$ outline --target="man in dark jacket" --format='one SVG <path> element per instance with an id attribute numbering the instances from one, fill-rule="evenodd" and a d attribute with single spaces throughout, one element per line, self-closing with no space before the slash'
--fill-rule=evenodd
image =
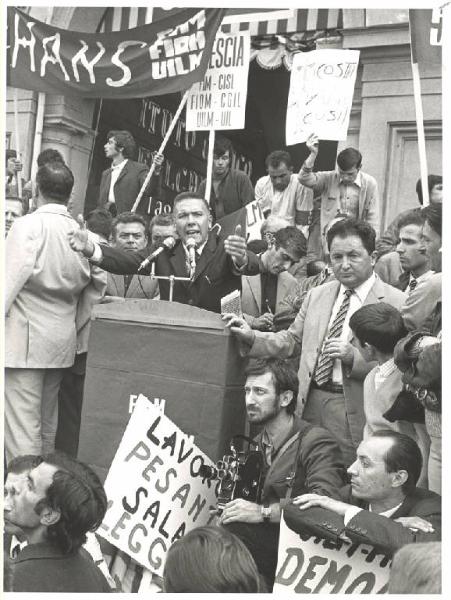
<path id="1" fill-rule="evenodd" d="M 28 473 L 26 483 L 16 493 L 5 496 L 5 521 L 19 527 L 23 532 L 28 543 L 12 563 L 11 592 L 36 592 L 99 593 L 111 591 L 107 581 L 86 550 L 82 548 L 88 531 L 94 531 L 101 523 L 106 511 L 107 502 L 104 490 L 97 476 L 89 467 L 62 454 L 50 454 L 43 457 L 43 461 Z"/>
<path id="2" fill-rule="evenodd" d="M 114 130 L 107 133 L 107 141 L 104 147 L 106 157 L 112 161 L 111 167 L 103 171 L 100 184 L 98 206 L 108 208 L 114 217 L 123 212 L 131 210 L 145 180 L 149 170 L 147 166 L 131 159 L 135 151 L 135 142 L 130 132 L 123 130 Z M 148 212 L 149 196 L 161 196 L 161 191 L 159 183 L 159 175 L 163 159 L 163 155 L 157 154 L 152 158 L 155 163 L 154 173 L 147 185 L 140 203 L 136 211 L 147 216 Z"/>
<path id="3" fill-rule="evenodd" d="M 391 430 L 380 430 L 359 445 L 356 462 L 349 467 L 348 472 L 351 477 L 351 494 L 345 502 L 314 494 L 304 494 L 294 499 L 284 514 L 288 526 L 296 532 L 308 532 L 331 540 L 345 539 L 374 546 L 377 550 L 390 556 L 404 545 L 415 542 L 436 541 L 441 540 L 441 497 L 433 492 L 416 487 L 422 466 L 422 454 L 416 442 L 408 436 Z"/>
<path id="4" fill-rule="evenodd" d="M 245 396 L 248 419 L 251 425 L 262 426 L 262 431 L 255 439 L 264 458 L 264 480 L 260 503 L 254 503 L 239 497 L 226 504 L 219 519 L 221 524 L 241 538 L 250 551 L 260 572 L 265 578 L 268 590 L 272 589 L 277 561 L 279 526 L 282 506 L 291 486 L 294 494 L 310 492 L 338 498 L 344 475 L 343 459 L 337 444 L 325 429 L 312 426 L 294 415 L 297 400 L 298 380 L 295 368 L 287 361 L 271 359 L 251 362 L 246 372 Z"/>
<path id="5" fill-rule="evenodd" d="M 192 192 L 183 192 L 174 199 L 174 213 L 176 230 L 179 237 L 172 249 L 167 248 L 155 258 L 155 275 L 169 278 L 159 280 L 160 298 L 167 301 L 170 297 L 170 276 L 181 277 L 186 280 L 174 281 L 173 300 L 215 312 L 221 312 L 220 299 L 234 290 L 241 290 L 240 274 L 255 275 L 259 270 L 258 258 L 252 253 L 247 251 L 245 239 L 238 234 L 225 238 L 213 228 L 208 205 L 202 197 Z M 70 234 L 70 244 L 73 249 L 81 252 L 93 262 L 109 272 L 126 275 L 137 273 L 142 262 L 148 255 L 148 251 L 125 252 L 115 248 L 94 244 L 88 237 L 86 232 L 79 230 Z M 152 265 L 150 264 L 139 273 L 150 274 Z"/>

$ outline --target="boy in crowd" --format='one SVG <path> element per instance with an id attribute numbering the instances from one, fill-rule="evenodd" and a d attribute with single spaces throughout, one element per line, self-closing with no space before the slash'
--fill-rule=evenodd
<path id="1" fill-rule="evenodd" d="M 390 409 L 403 387 L 402 374 L 395 365 L 393 356 L 395 347 L 398 341 L 406 335 L 406 330 L 400 312 L 390 304 L 382 302 L 380 303 L 363 306 L 351 316 L 349 324 L 354 336 L 353 344 L 357 347 L 364 359 L 368 362 L 376 361 L 377 365 L 367 374 L 364 383 L 364 409 L 366 422 L 363 434 L 364 441 L 376 431 L 383 429 L 389 429 L 403 433 L 415 440 L 420 448 L 423 459 L 423 465 L 427 464 L 429 448 L 429 443 L 424 424 L 400 420 L 389 422 L 384 415 Z M 424 485 L 423 477 L 420 477 L 420 485 Z"/>

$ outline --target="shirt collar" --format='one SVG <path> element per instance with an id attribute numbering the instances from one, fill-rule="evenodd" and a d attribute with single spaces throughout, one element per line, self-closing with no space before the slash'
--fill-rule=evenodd
<path id="1" fill-rule="evenodd" d="M 362 185 L 362 180 L 361 173 L 360 169 L 357 174 L 356 178 L 352 184 L 347 184 L 350 185 L 356 185 L 359 187 L 363 186 Z M 340 183 L 343 183 L 340 175 L 338 171 L 337 171 Z"/>
<path id="2" fill-rule="evenodd" d="M 415 278 L 410 272 L 409 284 L 413 279 L 416 279 L 417 283 L 419 283 L 429 278 L 433 273 L 432 269 Z"/>
<path id="3" fill-rule="evenodd" d="M 112 165 L 111 168 L 113 170 L 117 170 L 122 169 L 125 165 L 128 159 L 125 159 L 119 163 L 115 165 Z"/>
<path id="4" fill-rule="evenodd" d="M 207 239 L 204 243 L 194 249 L 199 255 L 201 255 L 206 244 L 208 240 Z M 188 250 L 185 244 L 182 243 L 182 245 L 184 249 L 186 255 L 188 256 Z"/>
<path id="5" fill-rule="evenodd" d="M 398 368 L 396 367 L 395 363 L 393 357 L 388 360 L 377 367 L 379 374 L 386 378 L 387 377 Z"/>
<path id="6" fill-rule="evenodd" d="M 375 277 L 374 271 L 371 276 L 365 281 L 354 289 L 354 292 L 362 303 L 364 302 L 370 290 L 374 284 L 376 280 L 376 275 Z M 342 296 L 347 288 L 342 284 L 340 284 L 340 289 L 339 294 Z"/>
<path id="7" fill-rule="evenodd" d="M 402 503 L 402 502 L 400 503 L 391 509 L 389 509 L 380 513 L 377 513 L 381 516 L 384 516 L 388 518 L 389 518 L 401 507 Z M 368 507 L 369 512 L 373 512 L 372 509 L 371 505 L 369 505 L 369 509 Z"/>
<path id="8" fill-rule="evenodd" d="M 67 205 L 65 205 L 57 203 L 47 203 L 37 208 L 34 212 L 38 213 L 47 212 L 57 213 L 64 214 L 70 216 L 68 212 Z"/>
<path id="9" fill-rule="evenodd" d="M 266 428 L 262 431 L 261 443 L 272 448 L 272 455 L 274 455 L 285 442 L 287 439 L 287 435 L 292 431 L 294 422 L 294 416 L 290 420 L 290 424 L 287 430 L 280 432 L 274 438 L 270 435 Z"/>

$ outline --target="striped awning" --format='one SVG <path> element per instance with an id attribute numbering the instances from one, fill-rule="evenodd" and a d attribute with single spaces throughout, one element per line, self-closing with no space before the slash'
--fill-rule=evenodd
<path id="1" fill-rule="evenodd" d="M 281 35 L 312 32 L 320 30 L 326 31 L 341 28 L 343 24 L 342 9 L 279 9 L 229 9 L 221 27 L 225 33 L 249 30 L 252 36 L 273 35 Z M 124 30 L 154 22 L 170 14 L 174 9 L 165 9 L 158 7 L 108 7 L 97 31 L 107 32 Z"/>

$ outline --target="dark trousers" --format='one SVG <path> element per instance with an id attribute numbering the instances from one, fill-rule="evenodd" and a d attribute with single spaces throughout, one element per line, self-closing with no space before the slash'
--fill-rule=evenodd
<path id="1" fill-rule="evenodd" d="M 255 523 L 234 522 L 223 526 L 227 529 L 241 539 L 248 549 L 254 560 L 258 570 L 264 579 L 268 592 L 271 592 L 274 584 L 277 565 L 279 535 L 280 525 L 273 523 Z"/>
<path id="2" fill-rule="evenodd" d="M 64 452 L 75 458 L 78 452 L 79 435 L 80 429 L 83 398 L 83 391 L 85 378 L 87 353 L 83 353 L 76 356 L 74 364 L 71 368 L 65 369 L 58 396 L 58 423 L 55 444 L 56 449 Z"/>

